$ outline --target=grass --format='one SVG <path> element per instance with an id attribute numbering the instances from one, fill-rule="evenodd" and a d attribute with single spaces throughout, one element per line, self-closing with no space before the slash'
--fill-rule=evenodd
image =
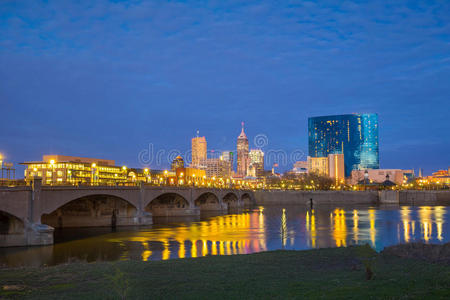
<path id="1" fill-rule="evenodd" d="M 377 253 L 367 246 L 301 251 L 275 251 L 246 255 L 224 256 L 210 256 L 201 258 L 146 262 L 133 261 L 82 263 L 74 263 L 42 268 L 0 269 L 0 298 L 67 299 L 224 299 L 255 299 L 262 298 L 283 299 L 306 298 L 359 299 L 378 298 L 389 299 L 404 298 L 408 299 L 441 298 L 450 299 L 450 266 L 433 264 L 418 260 L 389 257 Z M 368 265 L 373 274 L 370 280 L 366 279 Z"/>

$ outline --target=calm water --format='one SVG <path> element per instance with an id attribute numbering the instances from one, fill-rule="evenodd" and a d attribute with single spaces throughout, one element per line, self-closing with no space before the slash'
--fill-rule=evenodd
<path id="1" fill-rule="evenodd" d="M 430 243 L 444 243 L 450 241 L 450 208 L 441 206 L 403 207 L 386 208 L 370 207 L 319 207 L 314 210 L 310 210 L 303 206 L 290 206 L 280 207 L 266 206 L 220 216 L 205 216 L 189 219 L 155 219 L 155 224 L 147 227 L 133 228 L 124 228 L 113 231 L 107 228 L 91 228 L 65 229 L 55 233 L 56 244 L 51 246 L 7 248 L 0 249 L 0 265 L 13 266 L 29 266 L 52 265 L 71 261 L 124 260 L 130 259 L 147 261 L 213 255 L 244 254 L 277 249 L 305 249 L 327 247 L 344 247 L 350 245 L 368 243 L 377 250 L 381 250 L 388 245 L 418 240 Z"/>

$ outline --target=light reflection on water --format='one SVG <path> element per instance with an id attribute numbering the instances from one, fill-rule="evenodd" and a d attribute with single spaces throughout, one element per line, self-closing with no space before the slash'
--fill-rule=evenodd
<path id="1" fill-rule="evenodd" d="M 244 254 L 277 249 L 304 249 L 330 247 L 344 247 L 350 245 L 367 243 L 379 251 L 388 245 L 419 240 L 429 243 L 444 243 L 450 240 L 449 207 L 436 206 L 379 208 L 375 207 L 319 207 L 310 210 L 303 206 L 292 206 L 278 207 L 268 206 L 247 210 L 237 213 L 179 221 L 172 219 L 155 220 L 156 224 L 143 228 L 122 228 L 113 232 L 107 228 L 89 228 L 65 229 L 56 233 L 56 244 L 51 246 L 8 248 L 0 249 L 0 265 L 12 266 L 31 265 L 36 266 L 57 264 L 75 260 L 87 261 L 132 259 L 145 261 L 204 256 L 209 255 L 221 255 Z M 62 236 L 66 241 L 62 240 L 58 236 Z"/>

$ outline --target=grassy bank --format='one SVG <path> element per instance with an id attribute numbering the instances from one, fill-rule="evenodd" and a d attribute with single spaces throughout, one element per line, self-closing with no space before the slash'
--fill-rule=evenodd
<path id="1" fill-rule="evenodd" d="M 450 298 L 450 265 L 433 264 L 413 259 L 404 259 L 375 253 L 370 247 L 351 247 L 347 248 L 326 249 L 303 251 L 276 251 L 247 255 L 225 256 L 214 256 L 199 258 L 149 262 L 130 261 L 91 263 L 76 263 L 43 268 L 4 269 L 0 270 L 1 298 L 35 298 L 47 299 L 88 298 L 109 299 L 127 298 L 131 299 L 168 298 L 178 299 L 183 298 L 197 299 L 216 298 L 313 298 L 367 298 L 371 297 L 390 298 Z M 371 280 L 367 280 L 366 265 L 373 273 Z"/>

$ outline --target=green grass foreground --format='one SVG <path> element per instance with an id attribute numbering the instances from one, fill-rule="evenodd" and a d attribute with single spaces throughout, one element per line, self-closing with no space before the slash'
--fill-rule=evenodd
<path id="1" fill-rule="evenodd" d="M 361 299 L 372 298 L 450 298 L 450 265 L 435 264 L 413 259 L 405 259 L 378 254 L 366 245 L 356 247 L 299 251 L 275 251 L 246 255 L 222 256 L 210 256 L 201 258 L 146 262 L 132 261 L 85 263 L 75 263 L 42 268 L 0 269 L 0 298 L 67 299 L 153 299 L 157 298 L 172 299 L 222 299 L 227 298 L 238 299 L 277 298 L 281 299 L 294 298 L 357 298 Z M 366 265 L 374 272 L 371 280 L 366 279 Z"/>

